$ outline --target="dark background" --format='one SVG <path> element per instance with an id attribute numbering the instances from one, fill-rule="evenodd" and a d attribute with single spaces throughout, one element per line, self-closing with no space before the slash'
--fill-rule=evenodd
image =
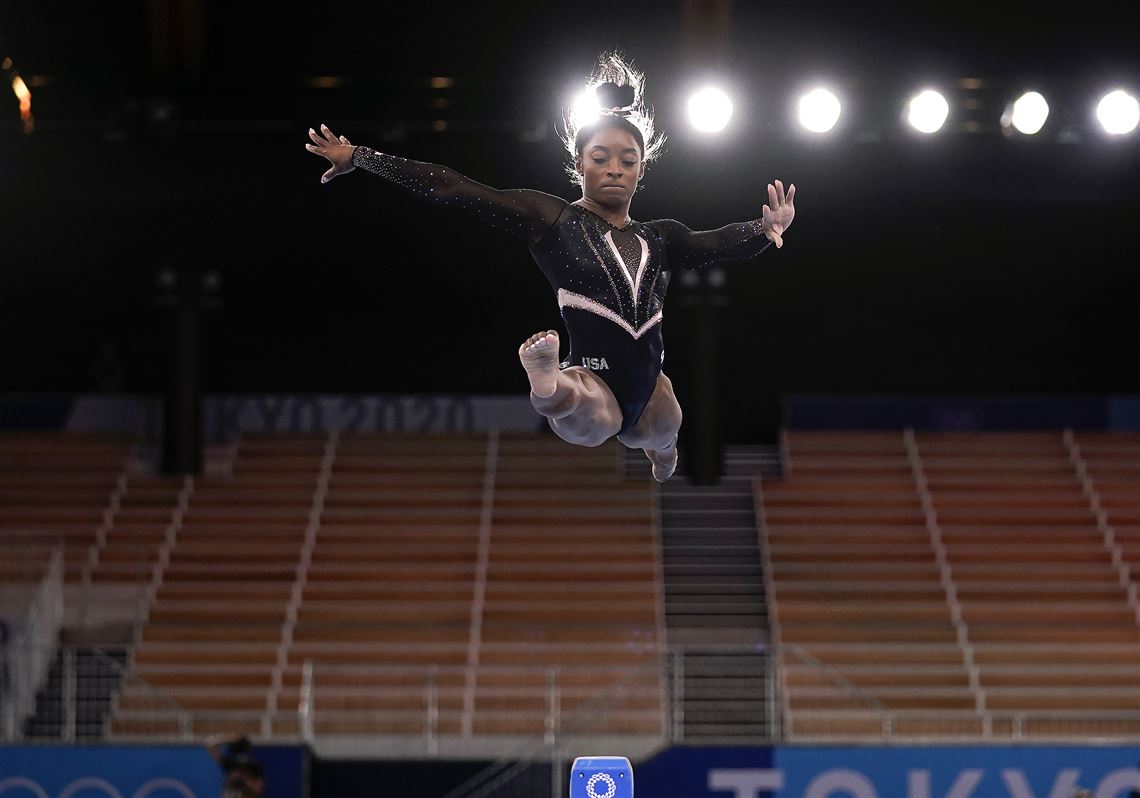
<path id="1" fill-rule="evenodd" d="M 171 375 L 168 309 L 156 303 L 155 274 L 164 267 L 218 273 L 220 304 L 203 318 L 202 387 L 207 391 L 524 393 L 527 384 L 514 352 L 526 335 L 560 323 L 554 298 L 523 245 L 459 213 L 414 202 L 362 171 L 320 185 L 327 162 L 304 151 L 307 128 L 325 122 L 355 143 L 450 166 L 496 188 L 530 187 L 574 199 L 553 122 L 603 50 L 620 47 L 647 76 L 647 96 L 670 143 L 631 207 L 634 219 L 677 218 L 697 230 L 758 216 L 770 179 L 796 183 L 798 216 L 782 250 L 726 267 L 728 305 L 718 313 L 719 415 L 733 441 L 767 436 L 781 395 L 793 393 L 1139 393 L 1136 253 L 1140 220 L 1140 135 L 1110 141 L 1091 127 L 1092 105 L 1106 89 L 1140 87 L 1136 29 L 1095 4 L 1054 15 L 1038 7 L 952 5 L 938 11 L 891 6 L 720 2 L 349 5 L 152 0 L 108 3 L 0 2 L 0 57 L 13 59 L 0 88 L 0 391 L 161 391 Z M 710 357 L 693 345 L 696 321 L 677 279 L 665 313 L 666 364 L 684 404 L 699 401 L 694 366 Z M 834 134 L 814 141 L 798 133 L 790 113 L 797 90 L 820 78 L 833 82 L 845 99 L 845 115 Z M 683 115 L 685 93 L 707 76 L 718 76 L 737 102 L 731 129 L 717 139 L 690 133 Z M 945 133 L 921 140 L 898 127 L 907 94 L 926 83 L 942 87 L 953 107 Z M 1045 93 L 1053 110 L 1043 134 L 1031 140 L 1003 135 L 997 120 L 1006 102 L 1028 87 Z M 25 135 L 8 81 L 14 69 L 32 85 L 35 131 Z M 451 88 L 431 88 L 435 76 L 452 77 Z"/>

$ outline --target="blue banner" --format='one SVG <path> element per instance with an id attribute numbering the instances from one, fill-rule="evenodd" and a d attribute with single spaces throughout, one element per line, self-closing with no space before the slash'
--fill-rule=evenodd
<path id="1" fill-rule="evenodd" d="M 209 442 L 227 442 L 242 434 L 321 434 L 335 429 L 343 433 L 470 433 L 497 429 L 505 431 L 549 431 L 545 419 L 537 414 L 525 393 L 514 393 L 506 396 L 451 394 L 410 395 L 398 394 L 294 394 L 206 395 L 202 399 L 203 434 Z M 159 397 L 85 394 L 77 395 L 51 394 L 0 396 L 0 429 L 134 434 L 157 441 L 162 435 L 162 403 Z"/>
<path id="2" fill-rule="evenodd" d="M 1090 789 L 1097 798 L 1140 798 L 1140 746 L 972 746 L 828 747 L 784 746 L 772 748 L 672 748 L 635 767 L 636 794 L 645 798 L 927 798 L 1071 798 L 1078 788 Z"/>
<path id="3" fill-rule="evenodd" d="M 204 747 L 156 746 L 93 746 L 74 746 L 0 747 L 0 798 L 220 798 L 223 779 L 219 767 Z M 265 798 L 307 798 L 307 750 L 296 746 L 256 746 L 251 755 L 263 765 L 266 785 Z"/>
<path id="4" fill-rule="evenodd" d="M 545 421 L 534 412 L 526 395 L 362 395 L 275 394 L 269 395 L 210 395 L 203 398 L 203 432 L 209 442 L 229 441 L 239 434 L 320 433 L 335 429 L 345 433 L 467 433 L 495 428 L 508 431 L 547 431 Z M 806 430 L 898 430 L 906 427 L 938 431 L 1057 430 L 1063 429 L 1140 431 L 1140 395 L 1051 396 L 1047 395 L 791 395 L 784 397 L 785 427 Z M 29 395 L 0 395 L 0 429 L 27 429 L 135 434 L 156 441 L 161 435 L 161 400 L 157 397 L 87 394 L 37 394 Z"/>
<path id="5" fill-rule="evenodd" d="M 789 429 L 816 430 L 898 430 L 906 427 L 930 431 L 1023 431 L 1072 429 L 1079 430 L 1129 429 L 1129 411 L 1139 405 L 1135 397 L 970 396 L 966 395 L 932 396 L 827 396 L 793 395 L 785 400 L 786 425 Z"/>
<path id="6" fill-rule="evenodd" d="M 675 747 L 662 751 L 650 760 L 634 767 L 635 797 L 640 798 L 696 798 L 727 797 L 722 793 L 712 791 L 710 784 L 711 772 L 716 769 L 729 769 L 737 771 L 772 770 L 772 748 L 693 748 Z"/>

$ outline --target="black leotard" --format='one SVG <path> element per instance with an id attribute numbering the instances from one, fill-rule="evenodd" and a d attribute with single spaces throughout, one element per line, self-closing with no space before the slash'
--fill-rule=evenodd
<path id="1" fill-rule="evenodd" d="M 634 221 L 620 230 L 590 211 L 543 192 L 528 190 L 497 190 L 463 177 L 449 168 L 377 152 L 366 147 L 356 147 L 352 164 L 385 178 L 409 193 L 441 204 L 463 208 L 488 223 L 526 240 L 532 255 L 556 293 L 570 342 L 570 353 L 560 366 L 587 368 L 608 385 L 622 410 L 623 420 L 619 435 L 633 428 L 653 393 L 664 357 L 662 331 L 663 303 L 672 268 L 699 268 L 717 260 L 741 260 L 757 255 L 770 245 L 758 220 L 731 224 L 716 230 L 696 232 L 669 218 L 645 223 Z"/>

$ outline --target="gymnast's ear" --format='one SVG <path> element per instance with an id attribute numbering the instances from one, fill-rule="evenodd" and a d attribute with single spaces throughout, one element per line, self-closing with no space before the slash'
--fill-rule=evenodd
<path id="1" fill-rule="evenodd" d="M 576 156 L 574 160 L 575 168 L 576 172 L 581 175 L 584 174 L 583 162 L 581 156 Z"/>

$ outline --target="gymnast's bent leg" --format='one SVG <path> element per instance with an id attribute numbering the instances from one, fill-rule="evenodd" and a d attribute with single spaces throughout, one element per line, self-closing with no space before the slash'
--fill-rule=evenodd
<path id="1" fill-rule="evenodd" d="M 519 350 L 519 355 L 531 385 L 531 402 L 537 412 L 548 419 L 550 426 L 558 436 L 569 443 L 591 447 L 599 446 L 619 431 L 622 421 L 622 413 L 613 394 L 604 382 L 587 369 L 579 367 L 559 368 L 559 338 L 557 332 L 551 330 L 534 334 L 524 342 Z"/>
<path id="2" fill-rule="evenodd" d="M 642 448 L 651 463 L 653 476 L 660 483 L 670 478 L 675 471 L 678 459 L 677 446 L 678 434 L 682 419 L 682 411 L 674 393 L 670 379 L 662 372 L 658 377 L 654 392 L 637 422 L 629 432 L 618 437 L 620 441 L 629 448 Z"/>

